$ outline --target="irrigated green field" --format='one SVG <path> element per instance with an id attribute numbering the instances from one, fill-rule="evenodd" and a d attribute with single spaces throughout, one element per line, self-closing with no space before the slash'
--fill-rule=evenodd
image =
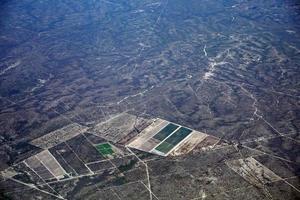
<path id="1" fill-rule="evenodd" d="M 102 144 L 98 144 L 96 147 L 100 154 L 105 155 L 103 156 L 107 155 L 110 155 L 114 153 L 114 152 L 110 144 L 108 143 L 104 143 Z"/>
<path id="2" fill-rule="evenodd" d="M 166 154 L 167 153 L 175 146 L 186 137 L 192 132 L 192 130 L 182 127 L 179 129 L 168 138 L 165 141 L 155 148 L 157 150 Z"/>
<path id="3" fill-rule="evenodd" d="M 178 126 L 172 123 L 169 123 L 169 124 L 157 133 L 153 138 L 157 139 L 161 141 L 162 141 L 167 137 L 174 131 L 178 128 Z"/>

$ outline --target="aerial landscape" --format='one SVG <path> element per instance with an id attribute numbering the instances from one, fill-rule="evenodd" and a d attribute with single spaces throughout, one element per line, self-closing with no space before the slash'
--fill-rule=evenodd
<path id="1" fill-rule="evenodd" d="M 300 200 L 300 2 L 296 0 L 91 0 L 78 1 L 57 0 L 1 0 L 0 8 L 0 200 L 57 200 L 242 200 Z"/>

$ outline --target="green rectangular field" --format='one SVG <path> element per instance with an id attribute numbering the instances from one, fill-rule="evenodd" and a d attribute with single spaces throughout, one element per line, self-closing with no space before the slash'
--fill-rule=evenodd
<path id="1" fill-rule="evenodd" d="M 102 143 L 104 144 L 100 144 L 96 145 L 96 149 L 97 149 L 99 153 L 105 156 L 106 155 L 110 155 L 114 153 L 114 152 L 110 144 L 106 143 Z"/>
<path id="2" fill-rule="evenodd" d="M 110 144 L 106 143 L 102 143 L 104 144 L 100 144 L 99 147 L 104 149 L 111 148 Z"/>
<path id="3" fill-rule="evenodd" d="M 174 131 L 178 128 L 178 126 L 172 123 L 170 123 L 166 126 L 156 134 L 153 138 L 154 138 L 158 140 L 162 141 L 167 137 Z"/>
<path id="4" fill-rule="evenodd" d="M 162 143 L 154 149 L 158 151 L 159 151 L 165 154 L 171 150 L 171 149 L 175 146 L 166 142 L 164 142 Z"/>
<path id="5" fill-rule="evenodd" d="M 166 154 L 167 153 L 181 141 L 189 135 L 189 134 L 193 131 L 189 129 L 184 127 L 182 127 L 180 128 L 168 138 L 158 146 L 155 149 L 161 152 Z"/>

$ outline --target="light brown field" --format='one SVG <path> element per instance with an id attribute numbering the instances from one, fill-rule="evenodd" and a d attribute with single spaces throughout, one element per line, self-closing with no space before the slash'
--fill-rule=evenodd
<path id="1" fill-rule="evenodd" d="M 193 131 L 190 136 L 173 150 L 170 154 L 172 156 L 176 156 L 186 154 L 193 150 L 199 143 L 205 139 L 208 135 L 204 133 L 196 131 Z"/>
<path id="2" fill-rule="evenodd" d="M 42 164 L 38 158 L 35 155 L 25 160 L 24 163 L 39 176 L 45 180 L 53 179 L 54 177 L 54 175 Z"/>
<path id="3" fill-rule="evenodd" d="M 245 180 L 254 185 L 258 187 L 262 188 L 265 183 L 268 183 L 280 180 L 282 179 L 272 171 L 257 161 L 252 157 L 247 157 L 249 158 L 229 161 L 226 162 L 227 166 L 244 178 Z"/>
<path id="4" fill-rule="evenodd" d="M 85 132 L 88 128 L 84 126 L 79 125 L 74 123 L 75 124 L 70 124 L 62 128 L 51 132 L 43 136 L 33 140 L 30 143 L 35 146 L 45 149 L 48 149 L 55 146 L 76 136 L 80 134 Z"/>
<path id="5" fill-rule="evenodd" d="M 152 137 L 170 122 L 160 119 L 156 119 L 153 123 L 146 128 L 130 143 L 126 146 L 148 152 L 156 146 L 156 145 L 160 143 L 160 141 L 153 138 Z"/>
<path id="6" fill-rule="evenodd" d="M 48 150 L 46 150 L 36 155 L 37 159 L 44 164 L 49 171 L 58 179 L 63 178 L 66 173 L 65 171 L 57 161 Z"/>
<path id="7" fill-rule="evenodd" d="M 117 142 L 121 140 L 129 134 L 134 131 L 135 131 L 135 127 L 140 126 L 146 123 L 150 120 L 126 113 L 121 113 L 117 115 L 106 121 L 100 123 L 96 125 L 93 129 L 93 133 L 105 139 L 113 142 Z"/>
<path id="8" fill-rule="evenodd" d="M 220 140 L 219 138 L 209 135 L 200 142 L 198 144 L 196 148 L 200 150 L 205 150 L 213 148 Z"/>

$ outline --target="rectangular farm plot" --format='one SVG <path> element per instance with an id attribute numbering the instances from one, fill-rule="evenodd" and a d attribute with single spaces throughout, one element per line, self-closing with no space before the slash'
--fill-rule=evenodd
<path id="1" fill-rule="evenodd" d="M 169 137 L 155 148 L 155 150 L 159 151 L 165 154 L 166 154 L 172 149 L 185 138 L 193 131 L 189 129 L 184 127 L 181 127 Z"/>
<path id="2" fill-rule="evenodd" d="M 58 179 L 63 178 L 66 173 L 65 171 L 53 156 L 48 150 L 46 150 L 36 155 L 37 158 L 55 177 L 56 178 Z"/>
<path id="3" fill-rule="evenodd" d="M 202 143 L 211 143 L 216 144 L 219 140 L 219 139 L 208 135 L 204 133 L 181 126 L 181 125 L 158 118 L 156 118 L 150 125 L 143 130 L 132 140 L 125 146 L 132 148 L 137 149 L 142 151 L 159 155 L 164 156 L 170 155 L 175 156 L 185 154 L 198 147 Z"/>
<path id="4" fill-rule="evenodd" d="M 48 149 L 57 145 L 74 137 L 80 134 L 85 132 L 88 128 L 84 126 L 79 125 L 74 123 L 75 124 L 70 124 L 57 130 L 51 132 L 30 142 L 33 145 L 43 149 Z"/>
<path id="5" fill-rule="evenodd" d="M 36 156 L 32 156 L 24 161 L 25 164 L 34 172 L 40 177 L 45 180 L 55 179 L 53 178 L 55 178 L 53 174 L 40 162 Z"/>
<path id="6" fill-rule="evenodd" d="M 109 155 L 115 154 L 114 153 L 114 152 L 111 145 L 108 143 L 104 143 L 96 145 L 96 147 L 99 153 L 104 156 Z"/>
<path id="7" fill-rule="evenodd" d="M 188 138 L 174 149 L 170 154 L 170 155 L 175 156 L 186 154 L 193 150 L 193 149 L 207 137 L 208 137 L 208 135 L 204 133 L 196 131 L 193 131 Z"/>
<path id="8" fill-rule="evenodd" d="M 141 150 L 142 151 L 148 152 L 161 142 L 160 141 L 152 137 L 169 124 L 169 122 L 158 118 L 159 119 L 155 119 L 154 122 L 144 129 L 133 141 L 128 144 L 129 147 Z"/>
<path id="9" fill-rule="evenodd" d="M 54 147 L 49 150 L 59 161 L 61 165 L 65 165 L 66 166 L 65 169 L 69 174 L 76 175 L 86 174 L 90 173 L 90 171 L 86 166 L 84 162 L 74 151 L 68 144 L 64 142 Z"/>
<path id="10" fill-rule="evenodd" d="M 250 183 L 260 188 L 264 187 L 263 184 L 268 183 L 280 180 L 282 179 L 272 171 L 256 160 L 252 157 L 247 157 L 249 158 L 243 159 L 233 160 L 226 162 L 227 166 L 230 168 Z"/>
<path id="11" fill-rule="evenodd" d="M 120 141 L 120 142 L 124 140 L 127 141 L 127 137 L 133 133 L 135 133 L 135 128 L 138 127 L 142 127 L 146 124 L 150 123 L 151 119 L 150 121 L 144 118 L 135 116 L 135 115 L 130 114 L 126 113 L 121 113 L 114 116 L 108 120 L 100 123 L 96 125 L 93 129 L 93 133 L 109 141 L 116 143 Z"/>
<path id="12" fill-rule="evenodd" d="M 96 173 L 96 172 L 108 170 L 114 168 L 113 164 L 109 161 L 107 160 L 102 161 L 98 162 L 90 163 L 87 165 L 92 171 Z"/>
<path id="13" fill-rule="evenodd" d="M 98 161 L 105 159 L 97 150 L 94 145 L 91 144 L 86 137 L 82 135 L 79 135 L 67 141 L 66 142 L 73 151 L 84 163 L 88 163 Z"/>
<path id="14" fill-rule="evenodd" d="M 220 139 L 216 137 L 209 135 L 209 136 L 204 139 L 204 140 L 199 143 L 198 147 L 202 149 L 206 149 L 211 148 L 216 145 L 216 144 L 220 142 Z"/>
<path id="15" fill-rule="evenodd" d="M 172 123 L 169 123 L 169 124 L 157 133 L 153 138 L 157 139 L 158 140 L 162 141 L 166 138 L 178 128 L 179 126 L 176 125 Z"/>
<path id="16" fill-rule="evenodd" d="M 75 175 L 77 174 L 73 167 L 66 161 L 66 160 L 63 156 L 61 152 L 59 152 L 61 151 L 53 148 L 51 149 L 49 149 L 49 150 L 56 159 L 66 172 L 69 176 Z"/>

